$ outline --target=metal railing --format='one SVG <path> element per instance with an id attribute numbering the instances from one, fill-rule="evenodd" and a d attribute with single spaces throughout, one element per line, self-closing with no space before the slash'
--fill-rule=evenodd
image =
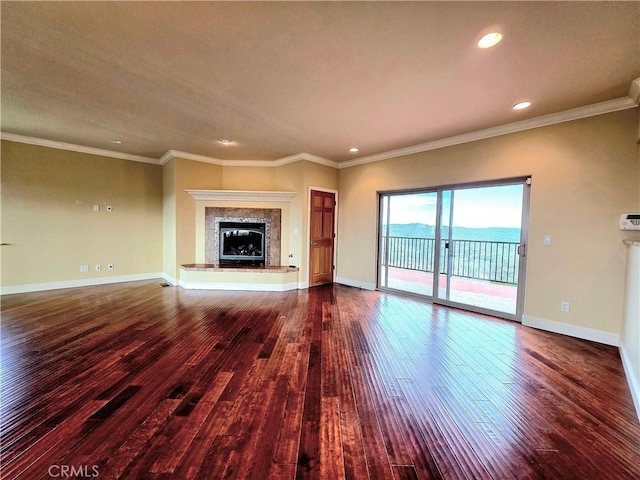
<path id="1" fill-rule="evenodd" d="M 440 274 L 446 274 L 451 260 L 451 275 L 455 276 L 508 284 L 517 284 L 519 260 L 518 249 L 519 243 L 513 242 L 462 240 L 441 240 L 440 251 L 441 258 L 440 267 Z M 382 257 L 383 266 L 394 267 L 433 273 L 435 262 L 435 239 L 389 236 L 383 237 L 382 248 Z"/>

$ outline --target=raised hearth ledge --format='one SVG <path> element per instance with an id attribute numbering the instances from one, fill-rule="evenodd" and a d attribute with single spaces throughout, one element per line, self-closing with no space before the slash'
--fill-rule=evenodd
<path id="1" fill-rule="evenodd" d="M 186 192 L 196 200 L 213 201 L 244 201 L 251 202 L 255 201 L 270 202 L 291 202 L 297 194 L 297 192 L 277 191 L 251 191 L 229 190 L 205 190 L 187 189 Z"/>
<path id="2" fill-rule="evenodd" d="M 186 289 L 229 290 L 262 291 L 286 291 L 300 288 L 298 281 L 298 268 L 285 266 L 247 267 L 221 267 L 210 264 L 186 264 L 181 266 L 180 285 Z"/>
<path id="3" fill-rule="evenodd" d="M 185 264 L 180 267 L 187 271 L 213 271 L 236 272 L 267 273 L 278 273 L 299 272 L 299 267 L 282 266 L 218 266 L 211 264 Z"/>

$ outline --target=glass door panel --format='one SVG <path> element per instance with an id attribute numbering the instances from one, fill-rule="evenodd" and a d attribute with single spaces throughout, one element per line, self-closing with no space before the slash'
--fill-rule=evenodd
<path id="1" fill-rule="evenodd" d="M 449 299 L 450 283 L 450 274 L 448 267 L 450 260 L 450 255 L 451 251 L 448 247 L 450 243 L 452 214 L 452 202 L 454 194 L 453 190 L 444 190 L 440 192 L 440 207 L 439 211 L 440 219 L 439 223 L 440 227 L 439 232 L 439 263 L 437 285 L 438 283 L 438 298 Z"/>
<path id="2" fill-rule="evenodd" d="M 435 234 L 437 195 L 436 191 L 423 193 L 382 195 L 380 207 L 381 214 L 379 286 L 433 297 L 433 275 L 435 264 Z"/>
<path id="3" fill-rule="evenodd" d="M 438 298 L 449 301 L 513 315 L 517 314 L 519 255 L 522 232 L 523 193 L 524 183 L 518 184 L 455 189 L 443 191 L 441 235 L 442 239 L 440 287 L 438 291 Z"/>

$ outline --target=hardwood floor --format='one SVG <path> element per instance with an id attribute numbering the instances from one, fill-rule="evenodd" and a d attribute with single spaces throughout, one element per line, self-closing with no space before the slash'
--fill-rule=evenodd
<path id="1" fill-rule="evenodd" d="M 526 328 L 521 325 L 388 294 L 334 285 L 284 293 L 188 291 L 152 282 L 132 283 L 6 296 L 2 297 L 2 426 L 2 478 L 197 479 L 357 479 L 640 479 L 640 428 L 616 348 Z"/>

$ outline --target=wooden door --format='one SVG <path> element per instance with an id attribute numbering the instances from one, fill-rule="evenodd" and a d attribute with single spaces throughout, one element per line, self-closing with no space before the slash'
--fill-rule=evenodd
<path id="1" fill-rule="evenodd" d="M 310 270 L 309 283 L 310 287 L 333 282 L 334 239 L 335 235 L 334 229 L 335 209 L 335 193 L 311 190 L 310 231 L 310 259 L 309 272 Z"/>

